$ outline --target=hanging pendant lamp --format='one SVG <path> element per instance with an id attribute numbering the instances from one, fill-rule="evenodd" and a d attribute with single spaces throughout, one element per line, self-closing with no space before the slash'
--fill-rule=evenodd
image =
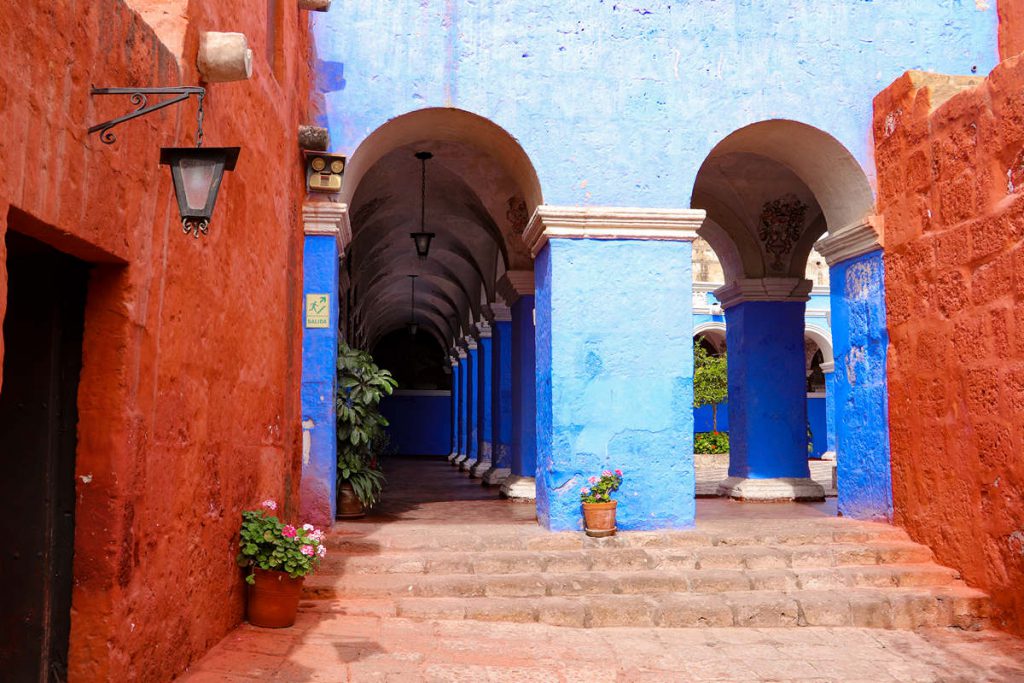
<path id="1" fill-rule="evenodd" d="M 435 237 L 435 233 L 425 231 L 425 192 L 426 162 L 434 156 L 429 152 L 422 151 L 416 153 L 415 157 L 421 161 L 421 220 L 420 231 L 410 233 L 410 237 L 413 239 L 417 254 L 422 260 L 428 256 L 431 240 Z"/>

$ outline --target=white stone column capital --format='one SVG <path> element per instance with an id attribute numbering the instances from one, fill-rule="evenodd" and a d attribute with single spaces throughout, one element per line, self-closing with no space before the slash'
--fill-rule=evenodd
<path id="1" fill-rule="evenodd" d="M 477 334 L 477 339 L 489 339 L 492 335 L 492 328 L 486 319 L 481 319 L 481 321 L 476 324 Z"/>
<path id="2" fill-rule="evenodd" d="M 328 201 L 308 199 L 302 204 L 303 231 L 305 235 L 320 235 L 335 236 L 338 242 L 339 255 L 343 255 L 352 238 L 352 231 L 349 212 L 347 204 Z"/>
<path id="3" fill-rule="evenodd" d="M 478 346 L 477 342 L 477 338 L 471 334 L 467 334 L 464 338 L 463 342 L 465 347 L 468 351 L 477 350 Z"/>
<path id="4" fill-rule="evenodd" d="M 532 296 L 535 292 L 534 275 L 533 271 L 518 270 L 514 271 L 507 271 L 498 281 L 496 285 L 497 292 L 504 302 L 511 307 L 521 296 Z"/>
<path id="5" fill-rule="evenodd" d="M 821 371 L 825 374 L 830 374 L 834 372 L 835 368 L 835 361 L 827 361 L 820 364 Z"/>
<path id="6" fill-rule="evenodd" d="M 706 213 L 703 209 L 655 209 L 631 207 L 593 207 L 540 205 L 535 210 L 523 234 L 523 240 L 535 258 L 550 238 L 624 240 L 647 240 L 692 241 L 697 238 L 697 231 L 705 221 Z"/>
<path id="7" fill-rule="evenodd" d="M 879 215 L 870 215 L 860 222 L 834 230 L 814 244 L 814 249 L 823 256 L 830 267 L 849 259 L 874 251 L 883 247 L 884 231 L 884 217 Z"/>
<path id="8" fill-rule="evenodd" d="M 488 305 L 488 309 L 491 317 L 492 322 L 510 322 L 512 319 L 510 307 L 500 302 L 495 302 Z"/>
<path id="9" fill-rule="evenodd" d="M 741 278 L 715 289 L 714 294 L 724 309 L 749 301 L 808 301 L 810 292 L 813 286 L 812 281 L 802 278 L 787 277 L 783 278 Z"/>
<path id="10" fill-rule="evenodd" d="M 467 357 L 466 349 L 460 344 L 455 346 L 453 350 L 459 360 L 465 360 Z"/>

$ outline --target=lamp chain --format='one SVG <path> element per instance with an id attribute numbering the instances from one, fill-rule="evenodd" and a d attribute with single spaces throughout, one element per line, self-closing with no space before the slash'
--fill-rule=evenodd
<path id="1" fill-rule="evenodd" d="M 202 145 L 204 137 L 203 125 L 204 121 L 204 110 L 203 105 L 205 92 L 200 92 L 197 97 L 198 99 L 197 122 L 197 142 L 196 146 L 198 149 Z"/>

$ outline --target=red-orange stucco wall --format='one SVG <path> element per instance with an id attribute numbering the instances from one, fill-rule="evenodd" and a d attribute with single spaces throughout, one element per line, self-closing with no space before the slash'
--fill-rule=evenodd
<path id="1" fill-rule="evenodd" d="M 182 1 L 178 37 L 165 45 L 130 5 L 121 1 L 0 3 L 0 267 L 0 320 L 7 296 L 2 234 L 17 229 L 97 265 L 89 284 L 80 392 L 76 527 L 70 670 L 72 681 L 161 681 L 180 672 L 243 618 L 243 583 L 234 559 L 240 511 L 271 495 L 295 511 L 300 469 L 299 368 L 300 364 L 301 232 L 298 216 L 303 177 L 295 130 L 306 118 L 310 86 L 308 17 L 291 2 L 281 2 L 277 78 L 267 65 L 267 0 Z M 207 86 L 205 144 L 243 147 L 235 172 L 226 174 L 208 236 L 197 241 L 182 234 L 167 168 L 158 166 L 159 147 L 195 144 L 195 100 L 119 126 L 115 145 L 105 145 L 85 128 L 133 109 L 126 97 L 89 98 L 89 86 L 199 85 L 195 62 L 200 30 L 246 32 L 255 54 L 252 80 Z"/>
<path id="2" fill-rule="evenodd" d="M 999 47 L 1002 60 L 1024 53 L 1024 2 L 1020 0 L 999 0 L 997 7 L 999 16 Z"/>
<path id="3" fill-rule="evenodd" d="M 893 485 L 895 521 L 919 541 L 932 546 L 940 562 L 959 569 L 968 583 L 991 593 L 996 626 L 1024 634 L 1024 428 L 1024 141 L 1024 59 L 1004 61 L 987 79 L 960 79 L 917 73 L 904 75 L 876 98 L 874 127 L 880 210 L 884 216 L 885 272 L 890 344 L 888 361 Z"/>

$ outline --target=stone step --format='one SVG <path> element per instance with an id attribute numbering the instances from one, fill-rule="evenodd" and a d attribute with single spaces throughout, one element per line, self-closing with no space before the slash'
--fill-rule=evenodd
<path id="1" fill-rule="evenodd" d="M 447 526 L 417 533 L 388 533 L 371 529 L 356 533 L 335 530 L 327 538 L 328 549 L 350 555 L 375 555 L 385 553 L 437 551 L 467 552 L 496 551 L 552 551 L 597 548 L 693 548 L 712 546 L 775 546 L 822 545 L 895 541 L 909 541 L 909 537 L 900 529 L 882 524 L 860 524 L 854 527 L 837 524 L 826 524 L 824 520 L 815 520 L 816 524 L 773 526 L 769 521 L 752 529 L 747 526 L 711 531 L 699 530 L 671 532 L 622 532 L 610 538 L 590 538 L 580 532 L 549 533 L 531 528 L 507 532 L 482 531 L 477 533 L 466 532 L 466 526 Z"/>
<path id="2" fill-rule="evenodd" d="M 308 598 L 381 597 L 558 597 L 562 596 L 685 593 L 714 593 L 734 591 L 783 590 L 787 591 L 854 588 L 901 588 L 951 585 L 960 578 L 956 571 L 933 564 L 906 564 L 902 565 L 855 565 L 817 569 L 768 569 L 748 570 L 718 569 L 610 571 L 604 572 L 431 575 L 411 574 L 314 575 L 306 579 L 303 595 Z"/>
<path id="3" fill-rule="evenodd" d="M 711 546 L 688 549 L 636 548 L 590 548 L 560 551 L 423 552 L 418 554 L 398 553 L 348 555 L 341 551 L 333 553 L 321 564 L 320 574 L 507 574 L 537 572 L 562 573 L 568 572 L 667 569 L 753 569 L 824 568 L 849 565 L 881 565 L 931 562 L 934 556 L 928 547 L 908 541 L 881 541 L 861 544 L 770 546 Z"/>
<path id="4" fill-rule="evenodd" d="M 305 611 L 382 615 L 425 620 L 456 620 L 532 622 L 575 627 L 786 627 L 817 626 L 912 629 L 927 627 L 954 627 L 973 631 L 986 627 L 988 620 L 988 599 L 984 593 L 958 584 L 927 588 L 849 588 L 842 590 L 750 591 L 728 591 L 715 593 L 607 594 L 560 597 L 403 597 L 375 599 L 303 601 L 301 608 Z"/>

